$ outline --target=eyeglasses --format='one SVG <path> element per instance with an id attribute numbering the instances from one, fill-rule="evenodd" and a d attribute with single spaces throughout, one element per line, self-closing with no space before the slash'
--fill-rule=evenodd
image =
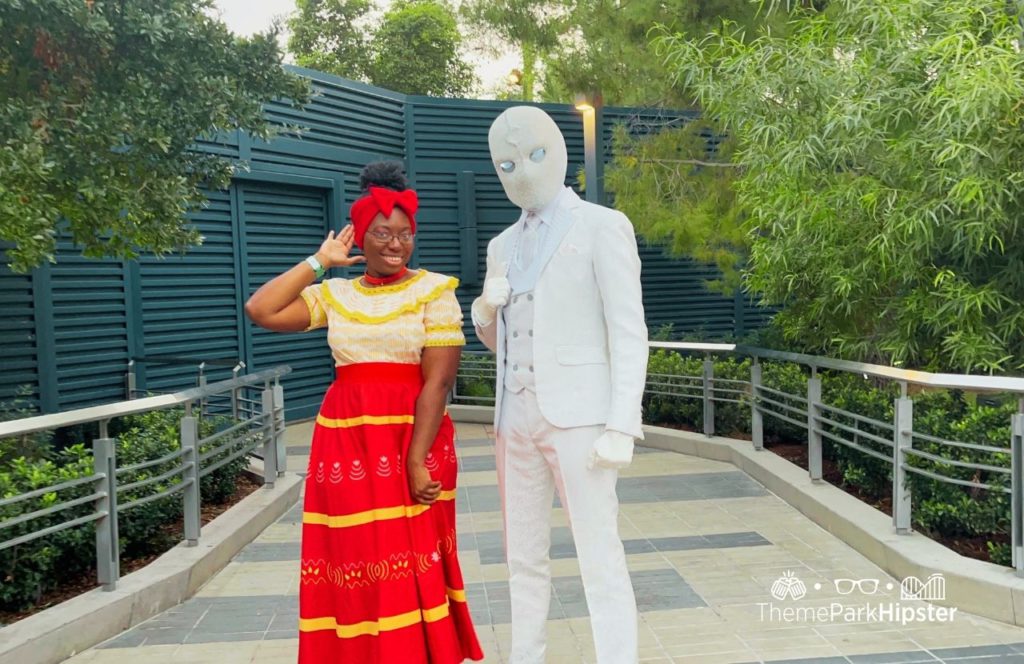
<path id="1" fill-rule="evenodd" d="M 379 230 L 367 231 L 367 235 L 369 235 L 382 244 L 390 244 L 395 237 L 403 244 L 408 244 L 412 242 L 415 236 L 413 233 L 406 231 L 396 234 L 387 231 Z"/>

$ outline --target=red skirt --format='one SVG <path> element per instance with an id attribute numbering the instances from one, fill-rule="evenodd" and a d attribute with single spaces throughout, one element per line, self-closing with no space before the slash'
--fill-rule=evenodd
<path id="1" fill-rule="evenodd" d="M 484 658 L 470 616 L 457 554 L 455 504 L 457 466 L 453 425 L 446 413 L 426 462 L 433 478 L 442 482 L 442 497 L 431 506 L 418 504 L 410 496 L 405 465 L 413 428 L 415 405 L 422 383 L 420 365 L 369 363 L 337 368 L 337 379 L 326 392 L 313 434 L 304 505 L 301 565 L 299 664 L 449 664 Z"/>

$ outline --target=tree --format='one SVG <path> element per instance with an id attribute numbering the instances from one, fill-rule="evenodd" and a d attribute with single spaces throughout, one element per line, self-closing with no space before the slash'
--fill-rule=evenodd
<path id="1" fill-rule="evenodd" d="M 468 94 L 476 83 L 471 68 L 461 57 L 462 36 L 453 13 L 441 0 L 401 0 L 393 4 L 375 29 L 366 19 L 376 7 L 371 0 L 297 0 L 298 13 L 288 21 L 293 34 L 288 47 L 301 65 L 408 94 L 443 96 L 458 96 Z"/>
<path id="2" fill-rule="evenodd" d="M 458 54 L 462 38 L 454 15 L 446 6 L 435 0 L 410 0 L 396 3 L 384 16 L 382 24 L 374 34 L 372 46 L 372 61 L 369 68 L 370 78 L 373 84 L 403 93 L 436 96 L 461 96 L 469 93 L 476 81 L 472 69 Z"/>
<path id="3" fill-rule="evenodd" d="M 658 43 L 680 84 L 696 94 L 706 113 L 720 120 L 737 142 L 736 160 L 743 165 L 735 184 L 739 204 L 749 214 L 750 260 L 746 284 L 770 303 L 785 306 L 775 319 L 786 336 L 810 349 L 856 358 L 894 361 L 931 369 L 1002 371 L 1024 367 L 1024 131 L 1024 63 L 1019 16 L 1008 13 L 1006 0 L 887 0 L 881 12 L 879 0 L 833 0 L 825 12 L 797 11 L 788 37 L 765 35 L 746 43 L 728 28 L 700 41 L 684 35 L 664 35 Z"/>
<path id="4" fill-rule="evenodd" d="M 373 6 L 370 0 L 296 0 L 297 11 L 287 22 L 291 34 L 288 43 L 288 50 L 295 55 L 295 62 L 302 66 L 355 80 L 364 80 L 368 74 L 370 63 L 370 39 L 367 33 L 367 16 Z"/>
<path id="5" fill-rule="evenodd" d="M 482 28 L 496 39 L 498 44 L 519 46 L 522 56 L 522 66 L 518 82 L 523 100 L 533 101 L 538 74 L 537 68 L 541 58 L 554 50 L 560 38 L 569 26 L 566 2 L 547 0 L 469 0 L 461 6 L 461 12 L 469 24 Z"/>
<path id="6" fill-rule="evenodd" d="M 746 216 L 737 202 L 734 184 L 741 169 L 733 160 L 736 144 L 734 138 L 717 136 L 718 127 L 706 119 L 687 121 L 676 116 L 668 116 L 647 133 L 633 137 L 623 124 L 615 128 L 613 136 L 614 156 L 605 173 L 605 189 L 614 196 L 614 206 L 630 218 L 637 232 L 650 242 L 666 245 L 671 254 L 688 256 L 701 262 L 716 264 L 722 277 L 708 286 L 729 293 L 742 286 L 742 270 L 749 252 L 745 223 Z"/>
<path id="7" fill-rule="evenodd" d="M 197 243 L 200 239 L 183 215 L 203 203 L 202 186 L 221 187 L 230 179 L 231 163 L 191 149 L 196 139 L 221 130 L 242 129 L 264 137 L 271 133 L 260 105 L 279 96 L 303 103 L 308 84 L 280 68 L 280 56 L 273 33 L 240 40 L 207 13 L 211 4 L 205 0 L 122 0 L 116 3 L 87 0 L 21 0 L 0 4 L 0 28 L 6 36 L 0 43 L 0 239 L 14 244 L 7 252 L 12 270 L 24 271 L 54 258 L 59 224 L 88 256 L 134 257 L 141 249 L 161 254 Z"/>

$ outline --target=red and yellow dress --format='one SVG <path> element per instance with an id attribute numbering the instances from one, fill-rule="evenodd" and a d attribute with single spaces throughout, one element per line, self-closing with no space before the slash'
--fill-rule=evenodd
<path id="1" fill-rule="evenodd" d="M 327 326 L 329 344 L 336 363 L 336 379 L 326 393 L 314 430 L 304 504 L 301 564 L 299 664 L 447 664 L 483 658 L 470 617 L 457 552 L 455 525 L 456 456 L 453 424 L 446 413 L 425 463 L 434 479 L 442 483 L 442 496 L 431 506 L 418 504 L 410 496 L 405 465 L 413 429 L 415 405 L 422 384 L 420 360 L 424 347 L 464 345 L 461 310 L 454 293 L 457 279 L 421 270 L 401 284 L 367 289 L 359 280 L 332 279 L 308 287 L 301 293 L 310 310 L 311 329 Z"/>

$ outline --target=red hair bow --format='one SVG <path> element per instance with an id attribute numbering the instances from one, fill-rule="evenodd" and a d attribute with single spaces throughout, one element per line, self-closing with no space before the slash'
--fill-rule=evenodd
<path id="1" fill-rule="evenodd" d="M 414 216 L 418 208 L 418 196 L 414 190 L 408 189 L 399 192 L 391 189 L 380 187 L 370 187 L 367 195 L 359 199 L 351 206 L 350 213 L 353 225 L 355 245 L 362 248 L 365 235 L 371 223 L 378 213 L 389 219 L 396 206 L 403 210 L 410 220 L 412 233 L 416 231 L 416 224 Z"/>

